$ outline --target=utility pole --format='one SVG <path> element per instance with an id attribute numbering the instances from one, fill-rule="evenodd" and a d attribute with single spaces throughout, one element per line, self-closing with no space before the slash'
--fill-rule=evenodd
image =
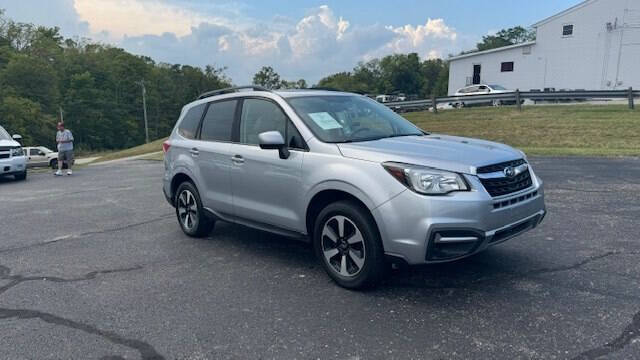
<path id="1" fill-rule="evenodd" d="M 61 105 L 59 108 L 60 118 L 60 122 L 63 123 L 64 123 L 63 112 Z"/>
<path id="2" fill-rule="evenodd" d="M 144 122 L 145 126 L 145 139 L 146 143 L 149 143 L 148 121 L 147 118 L 146 97 L 146 89 L 145 85 L 144 80 L 140 80 L 142 81 L 136 82 L 136 84 L 140 85 L 142 89 L 143 103 Z"/>

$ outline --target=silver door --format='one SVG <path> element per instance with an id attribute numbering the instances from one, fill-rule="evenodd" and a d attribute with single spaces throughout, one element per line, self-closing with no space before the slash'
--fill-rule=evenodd
<path id="1" fill-rule="evenodd" d="M 231 138 L 237 103 L 237 100 L 214 102 L 209 104 L 204 117 L 200 134 L 200 140 L 194 142 L 194 148 L 190 149 L 191 155 L 195 157 L 199 168 L 200 175 L 204 190 L 201 194 L 203 206 L 221 215 L 229 216 L 233 214 L 233 203 L 230 172 L 231 168 Z"/>
<path id="2" fill-rule="evenodd" d="M 301 169 L 305 151 L 301 149 L 290 148 L 290 156 L 286 159 L 281 159 L 277 150 L 263 150 L 258 145 L 258 134 L 268 131 L 280 131 L 287 141 L 299 147 L 302 140 L 292 141 L 292 137 L 300 137 L 296 129 L 276 103 L 267 100 L 255 99 L 245 99 L 242 106 L 240 125 L 240 143 L 231 145 L 231 155 L 232 167 L 231 174 L 233 194 L 234 214 L 237 218 L 258 222 L 296 231 L 305 231 L 304 210 L 301 206 L 302 188 Z"/>

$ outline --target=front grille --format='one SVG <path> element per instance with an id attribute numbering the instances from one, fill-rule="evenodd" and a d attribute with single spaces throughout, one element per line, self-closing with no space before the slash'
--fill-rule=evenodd
<path id="1" fill-rule="evenodd" d="M 532 184 L 532 180 L 528 168 L 526 171 L 514 177 L 510 178 L 504 177 L 498 178 L 480 179 L 487 192 L 493 197 L 505 195 L 529 188 Z"/>
<path id="2" fill-rule="evenodd" d="M 2 159 L 9 158 L 10 156 L 10 154 L 8 153 L 0 153 L 0 159 Z"/>
<path id="3" fill-rule="evenodd" d="M 478 174 L 482 174 L 498 172 L 503 172 L 504 168 L 509 166 L 513 167 L 517 167 L 518 166 L 526 163 L 525 159 L 521 159 L 517 160 L 509 161 L 492 165 L 485 166 L 477 168 L 477 172 Z"/>

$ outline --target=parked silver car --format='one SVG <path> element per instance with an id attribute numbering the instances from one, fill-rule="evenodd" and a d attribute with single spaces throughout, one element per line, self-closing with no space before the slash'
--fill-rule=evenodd
<path id="1" fill-rule="evenodd" d="M 536 176 L 523 153 L 506 145 L 480 140 L 426 133 L 384 106 L 366 97 L 348 93 L 312 90 L 272 91 L 250 86 L 255 91 L 241 91 L 244 87 L 208 93 L 184 107 L 175 128 L 163 146 L 165 153 L 164 194 L 176 212 L 181 229 L 189 236 L 207 236 L 218 219 L 312 241 L 316 253 L 330 277 L 343 287 L 358 288 L 375 285 L 386 268 L 385 261 L 420 264 L 450 261 L 469 256 L 534 228 L 542 221 L 545 211 L 542 181 Z"/>
<path id="2" fill-rule="evenodd" d="M 514 105 L 516 100 L 478 100 L 474 99 L 474 96 L 496 94 L 510 94 L 516 92 L 513 90 L 509 90 L 499 85 L 478 84 L 465 87 L 458 90 L 456 92 L 453 96 L 459 99 L 449 104 L 454 107 L 486 106 Z"/>

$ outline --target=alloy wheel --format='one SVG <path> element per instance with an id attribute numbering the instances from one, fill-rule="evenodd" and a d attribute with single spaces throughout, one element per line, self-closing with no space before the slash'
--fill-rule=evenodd
<path id="1" fill-rule="evenodd" d="M 198 218 L 198 210 L 196 200 L 192 192 L 186 189 L 180 193 L 178 200 L 178 213 L 180 220 L 182 224 L 186 229 L 190 231 L 194 229 L 197 224 Z"/>
<path id="2" fill-rule="evenodd" d="M 322 232 L 321 246 L 325 261 L 340 275 L 346 277 L 354 277 L 362 270 L 365 263 L 365 242 L 361 232 L 352 220 L 344 216 L 337 215 L 328 219 L 325 223 Z"/>

